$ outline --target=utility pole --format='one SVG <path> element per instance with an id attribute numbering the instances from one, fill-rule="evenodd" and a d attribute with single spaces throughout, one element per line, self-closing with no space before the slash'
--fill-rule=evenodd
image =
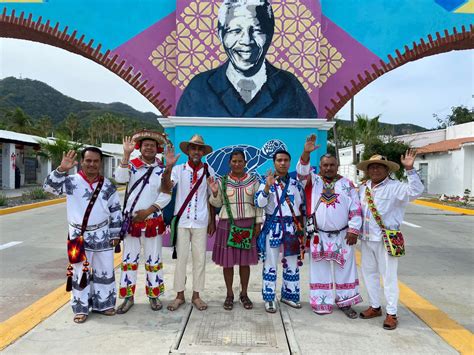
<path id="1" fill-rule="evenodd" d="M 351 126 L 353 131 L 352 140 L 352 155 L 353 161 L 351 162 L 355 165 L 357 164 L 356 145 L 355 136 L 354 125 L 355 127 L 354 116 L 354 97 L 352 97 L 350 101 L 350 110 Z"/>

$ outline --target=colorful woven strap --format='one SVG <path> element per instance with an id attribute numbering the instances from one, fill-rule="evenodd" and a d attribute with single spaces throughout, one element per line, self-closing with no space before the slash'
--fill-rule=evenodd
<path id="1" fill-rule="evenodd" d="M 382 230 L 386 230 L 386 228 L 382 220 L 382 218 L 377 209 L 375 205 L 373 197 L 370 189 L 366 183 L 365 197 L 367 201 L 370 210 L 375 220 L 379 226 Z"/>

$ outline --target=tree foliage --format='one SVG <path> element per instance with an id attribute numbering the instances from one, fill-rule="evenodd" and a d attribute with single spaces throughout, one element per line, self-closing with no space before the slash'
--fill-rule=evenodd
<path id="1" fill-rule="evenodd" d="M 53 167 L 57 167 L 60 163 L 64 152 L 68 152 L 69 150 L 73 150 L 79 153 L 79 150 L 84 146 L 80 143 L 71 143 L 68 139 L 56 138 L 54 143 L 47 140 L 38 140 L 41 149 L 38 155 L 44 156 L 52 160 Z"/>
<path id="2" fill-rule="evenodd" d="M 369 144 L 365 145 L 364 152 L 362 156 L 362 160 L 368 160 L 372 156 L 378 154 L 385 156 L 389 160 L 395 162 L 400 165 L 400 170 L 395 174 L 398 179 L 402 179 L 404 175 L 404 170 L 403 166 L 400 161 L 401 155 L 405 154 L 406 150 L 410 148 L 408 144 L 397 141 L 392 138 L 387 141 L 389 142 L 384 142 L 379 138 L 372 140 Z"/>
<path id="3" fill-rule="evenodd" d="M 444 129 L 450 126 L 457 125 L 470 122 L 474 122 L 474 110 L 470 110 L 466 107 L 461 105 L 462 106 L 456 106 L 451 108 L 451 113 L 443 118 L 439 117 L 437 114 L 433 114 L 433 118 L 434 117 L 438 123 L 437 129 Z"/>

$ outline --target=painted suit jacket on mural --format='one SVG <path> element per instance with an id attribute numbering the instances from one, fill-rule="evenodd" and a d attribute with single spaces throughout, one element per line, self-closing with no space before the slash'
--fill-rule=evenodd
<path id="1" fill-rule="evenodd" d="M 103 186 L 95 203 L 91 212 L 88 222 L 88 226 L 84 234 L 85 248 L 87 250 L 95 251 L 112 249 L 110 242 L 111 239 L 118 239 L 122 221 L 120 200 L 115 186 L 109 179 L 105 178 Z M 67 219 L 69 226 L 69 235 L 72 240 L 80 235 L 81 227 L 85 211 L 89 203 L 89 201 L 97 185 L 97 182 L 90 184 L 79 174 L 67 175 L 54 170 L 47 177 L 43 186 L 46 191 L 57 195 L 66 194 L 67 212 Z"/>
<path id="2" fill-rule="evenodd" d="M 265 185 L 265 179 L 260 184 L 259 188 L 255 196 L 255 205 L 260 208 L 263 208 L 266 216 L 265 224 L 262 232 L 266 232 L 266 238 L 269 238 L 270 245 L 272 248 L 280 246 L 283 241 L 283 236 L 282 219 L 278 211 L 275 217 L 271 222 L 269 219 L 277 207 L 277 196 L 275 190 L 275 184 L 270 188 L 268 196 L 264 191 Z M 303 191 L 301 185 L 297 180 L 290 178 L 288 184 L 287 195 L 291 201 L 296 217 L 301 215 L 300 210 L 304 200 Z M 291 212 L 286 200 L 281 205 L 282 214 L 285 231 L 290 233 L 290 235 L 294 236 L 296 231 Z M 277 185 L 278 196 L 281 198 L 283 192 L 281 186 Z"/>
<path id="3" fill-rule="evenodd" d="M 333 231 L 340 230 L 348 226 L 348 231 L 358 235 L 360 232 L 362 224 L 362 219 L 361 206 L 358 193 L 352 181 L 344 177 L 340 177 L 334 185 L 334 191 L 330 194 L 323 194 L 324 186 L 323 178 L 319 175 L 314 173 L 309 163 L 305 165 L 298 161 L 296 169 L 298 177 L 304 188 L 311 178 L 312 187 L 311 194 L 311 200 L 307 202 L 307 208 L 310 208 L 311 215 L 316 215 L 316 224 L 318 229 L 329 231 Z M 322 200 L 321 201 L 318 207 L 318 200 Z"/>
<path id="4" fill-rule="evenodd" d="M 226 73 L 228 62 L 217 68 L 197 75 L 189 83 L 179 101 L 177 107 L 177 116 L 205 117 L 253 117 L 276 118 L 316 118 L 318 114 L 316 109 L 303 86 L 293 74 L 276 68 L 266 61 L 267 80 L 259 92 L 247 105 L 228 79 Z"/>

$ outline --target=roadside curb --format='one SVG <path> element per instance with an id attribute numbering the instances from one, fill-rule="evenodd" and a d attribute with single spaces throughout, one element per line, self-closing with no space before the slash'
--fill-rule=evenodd
<path id="1" fill-rule="evenodd" d="M 0 351 L 10 345 L 53 314 L 66 304 L 71 299 L 71 294 L 65 290 L 65 283 L 52 292 L 44 296 L 29 306 L 0 324 Z M 114 268 L 117 268 L 121 264 L 122 254 L 120 253 L 114 255 Z"/>
<path id="2" fill-rule="evenodd" d="M 448 211 L 459 213 L 467 215 L 474 215 L 474 210 L 457 207 L 449 206 L 441 204 L 425 201 L 421 200 L 417 200 L 413 201 L 414 204 L 429 207 L 438 209 Z"/>
<path id="3" fill-rule="evenodd" d="M 66 197 L 62 197 L 60 198 L 44 201 L 28 204 L 12 207 L 1 209 L 0 210 L 0 216 L 28 210 L 57 204 L 62 203 L 66 201 Z M 124 191 L 126 187 L 121 187 L 116 190 L 119 191 Z"/>
<path id="4" fill-rule="evenodd" d="M 66 198 L 64 196 L 63 198 L 59 198 L 45 201 L 17 206 L 3 209 L 0 209 L 0 215 L 5 215 L 24 211 L 41 207 L 53 205 L 65 202 Z"/>

